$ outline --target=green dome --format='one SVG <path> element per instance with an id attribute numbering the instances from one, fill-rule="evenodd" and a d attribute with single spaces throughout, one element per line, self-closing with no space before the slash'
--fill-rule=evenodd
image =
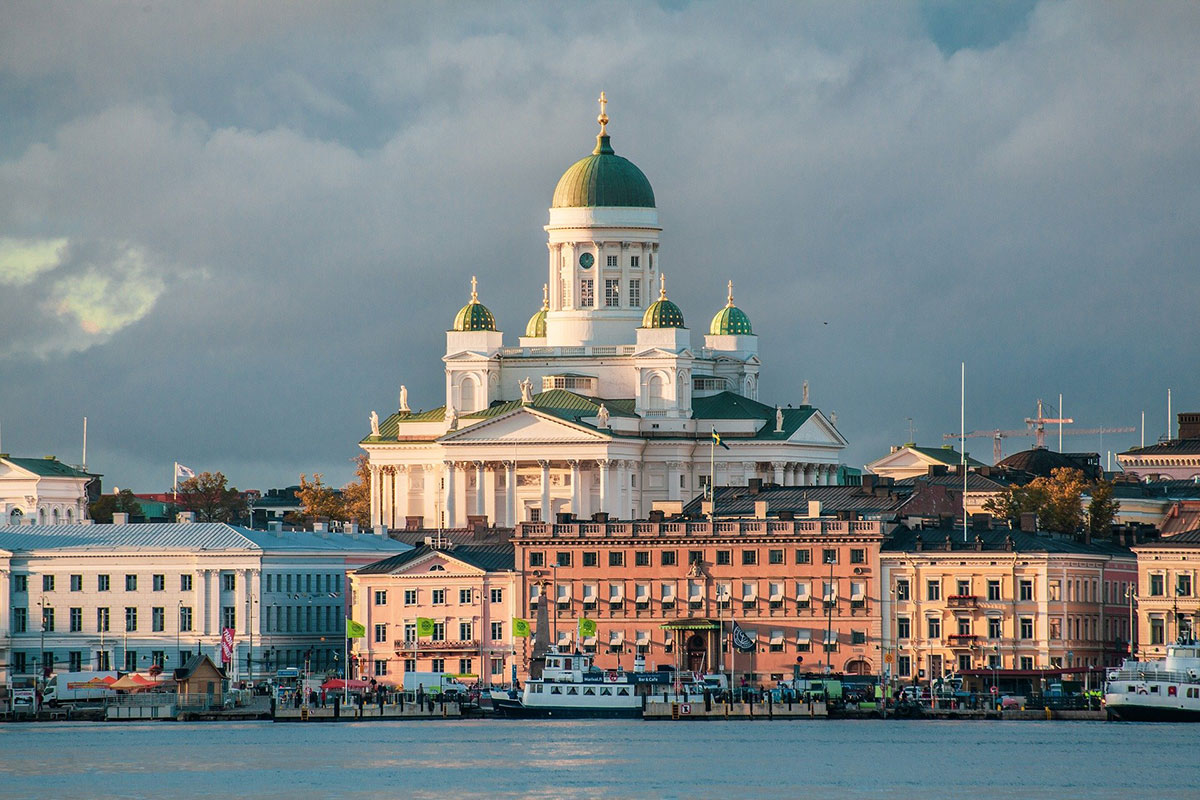
<path id="1" fill-rule="evenodd" d="M 454 331 L 497 331 L 495 319 L 491 311 L 478 301 L 476 288 L 478 284 L 473 276 L 472 281 L 472 292 L 470 302 L 461 308 L 455 318 L 452 329 Z"/>
<path id="2" fill-rule="evenodd" d="M 710 324 L 709 335 L 752 335 L 752 328 L 748 316 L 740 309 L 733 304 L 732 287 L 732 281 L 730 281 L 727 305 L 714 316 Z"/>
<path id="3" fill-rule="evenodd" d="M 543 284 L 543 302 L 541 307 L 528 321 L 525 331 L 525 336 L 531 338 L 544 338 L 546 335 L 546 320 L 549 308 L 548 299 L 548 284 Z"/>
<path id="4" fill-rule="evenodd" d="M 660 299 L 651 304 L 644 314 L 641 327 L 646 328 L 686 328 L 682 313 L 678 306 L 668 299 Z"/>
<path id="5" fill-rule="evenodd" d="M 649 181 L 641 170 L 628 159 L 615 155 L 608 134 L 597 135 L 597 145 L 592 154 L 576 162 L 561 177 L 556 187 L 551 204 L 551 208 L 597 207 L 605 206 L 655 208 L 654 193 Z"/>

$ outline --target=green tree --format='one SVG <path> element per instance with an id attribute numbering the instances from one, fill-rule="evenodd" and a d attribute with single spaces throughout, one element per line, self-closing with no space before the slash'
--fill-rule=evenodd
<path id="1" fill-rule="evenodd" d="M 202 472 L 194 478 L 190 478 L 178 484 L 178 505 L 182 510 L 194 512 L 198 522 L 218 522 L 231 523 L 247 516 L 247 505 L 245 497 L 234 487 L 227 487 L 227 478 L 219 471 L 214 473 Z"/>
<path id="2" fill-rule="evenodd" d="M 89 518 L 100 524 L 110 524 L 113 520 L 114 513 L 124 513 L 141 516 L 143 512 L 141 505 L 134 496 L 131 490 L 126 489 L 114 494 L 103 495 L 88 506 Z"/>
<path id="3" fill-rule="evenodd" d="M 1111 482 L 1099 481 L 1090 490 L 1091 502 L 1089 503 L 1087 515 L 1089 531 L 1093 537 L 1098 537 L 1107 533 L 1109 527 L 1113 522 L 1120 507 L 1119 501 L 1114 498 L 1114 488 Z"/>

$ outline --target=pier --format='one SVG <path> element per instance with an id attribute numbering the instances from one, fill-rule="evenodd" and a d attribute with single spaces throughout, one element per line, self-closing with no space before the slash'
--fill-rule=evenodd
<path id="1" fill-rule="evenodd" d="M 785 703 L 767 701 L 748 703 L 744 702 L 730 703 L 706 703 L 702 696 L 690 702 L 674 701 L 647 701 L 643 711 L 643 720 L 723 720 L 727 719 L 750 720 L 783 720 L 824 719 L 829 717 L 825 703 L 816 701 L 808 703 L 801 702 Z"/>

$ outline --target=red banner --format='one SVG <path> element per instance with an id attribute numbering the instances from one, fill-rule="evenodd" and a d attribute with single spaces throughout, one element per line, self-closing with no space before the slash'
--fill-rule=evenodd
<path id="1" fill-rule="evenodd" d="M 221 663 L 226 664 L 231 663 L 233 659 L 234 639 L 234 628 L 223 628 L 221 636 Z"/>

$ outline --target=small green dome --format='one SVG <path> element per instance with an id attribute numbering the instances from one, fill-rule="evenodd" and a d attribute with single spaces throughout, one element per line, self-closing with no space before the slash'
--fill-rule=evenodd
<path id="1" fill-rule="evenodd" d="M 543 302 L 541 307 L 528 321 L 525 331 L 525 337 L 534 338 L 544 338 L 546 335 L 546 320 L 549 308 L 548 299 L 548 285 L 543 284 Z"/>
<path id="2" fill-rule="evenodd" d="M 473 276 L 472 281 L 472 292 L 470 302 L 461 308 L 455 318 L 452 329 L 454 331 L 497 331 L 495 319 L 492 313 L 488 308 L 478 301 L 477 292 L 477 281 Z"/>
<path id="3" fill-rule="evenodd" d="M 710 324 L 709 335 L 752 335 L 752 328 L 748 316 L 740 309 L 733 304 L 732 281 L 730 281 L 727 305 L 714 316 Z"/>
<path id="4" fill-rule="evenodd" d="M 643 316 L 641 328 L 686 328 L 683 315 L 679 307 L 667 298 L 665 290 L 665 275 L 660 273 L 660 297 L 648 307 Z"/>

